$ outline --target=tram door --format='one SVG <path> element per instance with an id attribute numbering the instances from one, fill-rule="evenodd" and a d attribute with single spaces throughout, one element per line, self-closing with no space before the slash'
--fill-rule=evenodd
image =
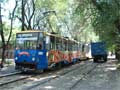
<path id="1" fill-rule="evenodd" d="M 43 68 L 41 69 L 43 69 L 48 67 L 48 63 L 46 53 L 47 53 L 45 40 L 46 36 L 42 35 L 44 34 L 40 32 L 38 36 L 40 38 L 38 38 L 37 51 L 38 55 L 37 53 L 38 57 L 39 63 L 37 67 L 39 69 Z"/>

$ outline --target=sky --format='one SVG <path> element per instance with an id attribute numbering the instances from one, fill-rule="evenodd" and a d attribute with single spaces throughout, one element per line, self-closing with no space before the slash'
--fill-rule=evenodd
<path id="1" fill-rule="evenodd" d="M 2 14 L 4 17 L 3 16 L 3 21 L 7 21 L 7 19 L 10 11 L 11 13 L 15 5 L 15 0 L 8 0 L 8 3 L 4 4 L 6 5 L 2 5 L 3 9 L 2 10 Z"/>
<path id="2" fill-rule="evenodd" d="M 15 6 L 15 0 L 8 0 L 8 2 L 4 5 L 1 6 L 3 7 L 2 11 L 3 19 L 2 17 L 3 21 L 3 22 L 7 22 L 7 25 L 10 25 L 11 22 L 10 21 L 8 18 L 9 18 L 9 13 L 13 13 L 12 12 Z M 20 20 L 15 19 L 17 20 L 15 20 L 13 25 L 16 27 L 19 27 L 20 26 L 19 21 Z"/>

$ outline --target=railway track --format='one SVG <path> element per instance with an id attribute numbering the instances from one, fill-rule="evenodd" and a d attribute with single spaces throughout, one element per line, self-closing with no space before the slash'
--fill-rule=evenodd
<path id="1" fill-rule="evenodd" d="M 7 74 L 1 75 L 0 74 L 0 78 L 6 77 L 19 74 L 22 72 L 18 71 L 20 72 L 15 72 Z"/>
<path id="2" fill-rule="evenodd" d="M 0 86 L 3 86 L 4 85 L 13 83 L 19 81 L 32 77 L 34 75 L 22 75 L 19 73 L 15 73 L 17 74 L 10 74 L 3 76 L 1 76 L 0 81 Z"/>
<path id="3" fill-rule="evenodd" d="M 46 83 L 50 81 L 65 75 L 69 73 L 74 73 L 77 69 L 81 67 L 81 69 L 87 68 L 85 67 L 89 65 L 87 64 L 91 65 L 93 63 L 89 64 L 91 63 L 88 61 L 86 61 L 84 62 L 81 64 L 82 63 L 78 63 L 72 66 L 73 68 L 72 69 L 68 68 L 67 67 L 67 71 L 66 68 L 62 68 L 61 70 L 56 71 L 52 71 L 48 73 L 49 72 L 46 72 L 42 74 L 38 75 L 34 75 L 24 76 L 19 78 L 13 79 L 3 83 L 0 83 L 0 86 L 4 86 L 8 84 L 8 85 L 12 83 L 14 83 L 25 80 L 29 78 L 32 78 L 37 76 L 41 77 L 38 79 L 41 79 L 44 75 L 44 77 L 47 76 L 45 77 L 50 76 L 50 77 L 45 80 L 41 82 L 41 81 L 36 83 L 31 86 L 28 87 L 22 90 L 29 90 L 34 88 L 38 86 Z"/>
<path id="4" fill-rule="evenodd" d="M 13 73 L 5 74 L 0 76 L 0 86 L 3 86 L 9 84 L 14 83 L 18 81 L 24 80 L 30 78 L 38 76 L 39 75 L 35 75 L 23 76 L 18 74 L 21 74 L 21 72 L 15 72 Z M 50 71 L 43 73 L 44 74 L 48 74 L 49 72 Z M 49 73 L 54 72 L 58 72 L 56 71 L 52 71 Z M 18 75 L 17 79 L 16 77 L 15 79 L 16 75 Z M 69 66 L 68 65 L 68 67 L 69 67 Z M 3 79 L 3 80 L 2 81 L 2 79 Z"/>
<path id="5" fill-rule="evenodd" d="M 69 89 L 69 90 L 73 90 L 78 84 L 81 80 L 82 82 L 82 79 L 86 77 L 88 75 L 95 69 L 96 69 L 96 67 L 100 64 L 96 64 L 96 65 L 86 72 L 83 73 L 80 79 L 77 80 Z"/>
<path id="6" fill-rule="evenodd" d="M 85 65 L 80 65 L 82 66 L 79 65 L 76 67 L 69 70 L 63 72 L 50 77 L 51 78 L 48 78 L 45 80 L 41 82 L 37 82 L 37 84 L 33 85 L 23 89 L 24 90 L 30 90 L 36 88 L 38 86 L 42 85 L 51 81 L 52 80 L 57 79 L 55 78 L 60 78 L 62 76 L 66 75 L 70 73 L 73 73 L 79 70 L 78 69 L 79 67 L 81 70 L 86 68 L 86 66 L 91 65 L 92 65 L 92 63 L 88 63 Z M 82 68 L 80 68 L 80 67 L 81 67 Z"/>

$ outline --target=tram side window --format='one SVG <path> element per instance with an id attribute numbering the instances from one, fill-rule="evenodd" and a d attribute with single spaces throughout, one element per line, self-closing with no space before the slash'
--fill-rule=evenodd
<path id="1" fill-rule="evenodd" d="M 84 52 L 85 46 L 83 43 L 82 48 L 82 52 Z"/>
<path id="2" fill-rule="evenodd" d="M 68 41 L 66 39 L 64 43 L 65 45 L 65 50 L 68 50 Z"/>
<path id="3" fill-rule="evenodd" d="M 63 39 L 61 39 L 61 51 L 64 51 L 65 46 L 63 42 Z"/>
<path id="4" fill-rule="evenodd" d="M 65 44 L 65 40 L 63 38 L 62 43 L 62 47 L 61 45 L 62 51 L 65 51 L 66 45 Z"/>
<path id="5" fill-rule="evenodd" d="M 72 50 L 75 51 L 76 51 L 78 47 L 77 48 L 77 43 L 74 42 L 72 45 Z"/>
<path id="6" fill-rule="evenodd" d="M 72 51 L 76 50 L 75 49 L 75 43 L 72 43 Z"/>
<path id="7" fill-rule="evenodd" d="M 46 36 L 46 49 L 49 50 L 50 50 L 50 36 Z"/>
<path id="8" fill-rule="evenodd" d="M 77 51 L 79 51 L 79 44 L 77 42 Z"/>
<path id="9" fill-rule="evenodd" d="M 43 49 L 43 33 L 40 33 L 39 36 L 37 47 L 37 49 L 41 49 L 39 50 Z"/>
<path id="10" fill-rule="evenodd" d="M 79 50 L 78 49 L 78 45 L 79 44 L 75 43 L 75 51 Z"/>
<path id="11" fill-rule="evenodd" d="M 50 36 L 50 49 L 55 49 L 55 37 L 54 36 Z"/>
<path id="12" fill-rule="evenodd" d="M 88 45 L 90 44 L 86 45 L 85 49 L 86 47 L 86 52 L 89 52 L 90 50 L 90 45 Z"/>
<path id="13" fill-rule="evenodd" d="M 62 50 L 62 39 L 60 38 L 56 38 L 56 49 L 61 50 Z"/>
<path id="14" fill-rule="evenodd" d="M 71 46 L 72 52 L 74 49 L 74 44 L 72 42 Z"/>
<path id="15" fill-rule="evenodd" d="M 72 51 L 72 46 L 73 48 L 72 43 L 73 42 L 69 42 L 68 45 L 68 50 L 71 51 Z"/>
<path id="16" fill-rule="evenodd" d="M 82 53 L 82 44 L 79 44 L 79 49 Z"/>
<path id="17" fill-rule="evenodd" d="M 84 52 L 89 52 L 90 49 L 89 44 L 85 44 L 84 47 Z"/>

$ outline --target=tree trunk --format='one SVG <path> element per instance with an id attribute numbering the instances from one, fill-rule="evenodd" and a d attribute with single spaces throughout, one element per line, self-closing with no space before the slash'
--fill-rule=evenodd
<path id="1" fill-rule="evenodd" d="M 1 68 L 3 68 L 3 65 L 5 61 L 5 50 L 6 48 L 4 44 L 2 46 L 2 59 L 1 64 Z"/>
<path id="2" fill-rule="evenodd" d="M 25 4 L 24 0 L 22 0 L 22 8 L 20 9 L 22 9 L 21 13 L 22 17 L 22 26 L 21 30 L 24 31 L 25 30 L 24 25 L 25 21 L 24 23 L 25 17 L 24 19 L 25 11 L 24 13 Z"/>
<path id="3" fill-rule="evenodd" d="M 3 67 L 3 64 L 5 60 L 5 56 L 4 58 L 5 54 L 5 50 L 6 46 L 5 48 L 5 42 L 3 29 L 2 17 L 1 12 L 1 2 L 0 5 L 0 33 L 2 41 L 2 56 L 1 67 Z"/>
<path id="4" fill-rule="evenodd" d="M 120 42 L 119 42 L 116 42 L 116 51 L 115 49 L 116 59 L 118 59 L 120 62 Z M 118 35 L 120 35 L 120 19 L 118 17 L 117 21 L 116 19 L 114 23 L 118 33 Z M 118 41 L 120 40 L 120 38 L 118 36 Z"/>

